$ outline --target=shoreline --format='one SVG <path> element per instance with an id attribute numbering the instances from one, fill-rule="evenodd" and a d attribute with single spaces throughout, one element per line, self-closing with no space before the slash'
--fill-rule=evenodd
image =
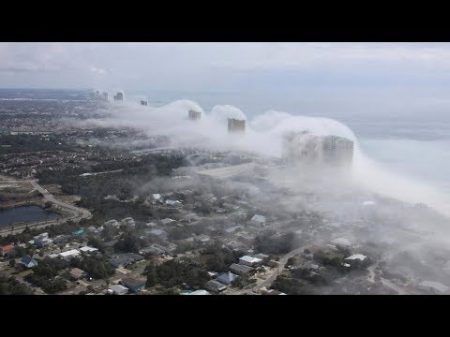
<path id="1" fill-rule="evenodd" d="M 0 206 L 1 210 L 9 209 L 24 206 L 37 206 L 42 208 L 45 210 L 49 210 L 59 215 L 57 218 L 48 220 L 27 222 L 18 222 L 5 225 L 5 228 L 0 227 L 0 236 L 6 236 L 10 234 L 16 234 L 21 232 L 27 228 L 39 228 L 49 226 L 58 225 L 70 221 L 78 222 L 84 219 L 88 219 L 92 217 L 92 215 L 89 210 L 72 205 L 56 199 L 54 195 L 50 193 L 44 188 L 38 184 L 37 180 L 21 180 L 8 177 L 9 181 L 13 180 L 15 182 L 29 182 L 41 194 L 42 198 L 38 200 L 34 199 L 13 202 L 9 204 Z"/>

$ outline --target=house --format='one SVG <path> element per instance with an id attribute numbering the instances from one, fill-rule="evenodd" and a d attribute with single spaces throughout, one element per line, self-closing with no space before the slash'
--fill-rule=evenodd
<path id="1" fill-rule="evenodd" d="M 166 225 L 170 224 L 174 222 L 175 222 L 177 221 L 170 218 L 166 218 L 161 220 L 160 221 L 162 225 Z"/>
<path id="2" fill-rule="evenodd" d="M 0 256 L 6 256 L 11 254 L 14 250 L 14 244 L 8 244 L 6 245 L 0 246 Z"/>
<path id="3" fill-rule="evenodd" d="M 93 247 L 85 246 L 84 246 L 79 249 L 79 250 L 84 253 L 92 253 L 98 251 L 98 249 Z"/>
<path id="4" fill-rule="evenodd" d="M 34 245 L 38 248 L 42 248 L 48 246 L 52 243 L 53 243 L 53 240 L 47 237 L 45 237 L 43 238 L 35 239 L 34 241 Z"/>
<path id="5" fill-rule="evenodd" d="M 213 271 L 208 271 L 207 273 L 210 278 L 214 278 L 218 276 L 218 273 Z"/>
<path id="6" fill-rule="evenodd" d="M 165 201 L 165 204 L 168 206 L 174 207 L 178 207 L 182 206 L 182 203 L 178 200 L 171 200 L 169 199 Z"/>
<path id="7" fill-rule="evenodd" d="M 214 280 L 211 280 L 206 283 L 205 287 L 209 290 L 216 293 L 220 292 L 226 289 L 227 287 L 227 286 L 219 282 Z"/>
<path id="8" fill-rule="evenodd" d="M 163 198 L 161 194 L 152 194 L 153 203 L 161 203 L 163 202 Z"/>
<path id="9" fill-rule="evenodd" d="M 115 295 L 124 295 L 128 293 L 128 288 L 127 288 L 123 286 L 118 284 L 119 285 L 115 285 L 111 286 L 108 290 L 108 293 L 111 293 Z"/>
<path id="10" fill-rule="evenodd" d="M 208 235 L 202 234 L 201 235 L 195 236 L 194 239 L 196 242 L 206 244 L 204 243 L 208 243 L 210 241 L 210 237 Z"/>
<path id="11" fill-rule="evenodd" d="M 135 221 L 132 217 L 129 217 L 122 219 L 120 223 L 125 226 L 132 228 L 135 228 Z"/>
<path id="12" fill-rule="evenodd" d="M 350 267 L 353 267 L 358 268 L 363 267 L 369 264 L 370 264 L 370 262 L 366 255 L 360 254 L 354 254 L 344 259 L 345 263 L 350 265 Z"/>
<path id="13" fill-rule="evenodd" d="M 266 217 L 262 215 L 256 214 L 251 218 L 251 222 L 258 225 L 265 225 L 266 221 Z"/>
<path id="14" fill-rule="evenodd" d="M 107 227 L 111 227 L 118 228 L 120 227 L 120 223 L 116 220 L 114 219 L 112 219 L 107 221 L 103 224 Z"/>
<path id="15" fill-rule="evenodd" d="M 177 244 L 171 242 L 167 242 L 164 247 L 169 253 L 173 253 L 177 248 L 178 247 Z"/>
<path id="16" fill-rule="evenodd" d="M 126 279 L 122 279 L 122 285 L 123 285 L 128 288 L 131 292 L 136 293 L 137 293 L 143 289 L 144 289 L 146 285 L 146 281 L 145 279 L 125 278 Z"/>
<path id="17" fill-rule="evenodd" d="M 144 259 L 144 257 L 140 255 L 132 253 L 125 253 L 121 254 L 116 254 L 112 255 L 109 261 L 115 268 L 124 267 L 125 267 L 133 263 Z"/>
<path id="18" fill-rule="evenodd" d="M 272 289 L 268 290 L 267 290 L 265 294 L 268 295 L 286 295 L 286 294 L 278 290 Z"/>
<path id="19" fill-rule="evenodd" d="M 254 269 L 251 267 L 245 265 L 233 263 L 230 267 L 230 270 L 236 274 L 241 275 L 246 275 L 251 273 Z"/>
<path id="20" fill-rule="evenodd" d="M 227 272 L 220 274 L 215 280 L 223 284 L 228 285 L 232 284 L 239 276 L 231 272 Z"/>
<path id="21" fill-rule="evenodd" d="M 36 247 L 41 248 L 47 246 L 53 242 L 50 238 L 49 240 L 48 234 L 49 233 L 45 232 L 33 237 L 33 243 Z"/>
<path id="22" fill-rule="evenodd" d="M 69 273 L 70 277 L 74 280 L 78 280 L 84 277 L 87 274 L 84 271 L 78 268 L 72 268 Z"/>
<path id="23" fill-rule="evenodd" d="M 48 232 L 43 232 L 45 233 L 42 233 L 33 237 L 34 240 L 37 240 L 47 238 L 49 237 Z"/>
<path id="24" fill-rule="evenodd" d="M 59 254 L 59 256 L 63 258 L 64 259 L 68 260 L 74 257 L 76 257 L 80 255 L 81 254 L 79 250 L 75 249 L 71 249 L 71 250 L 66 251 Z"/>
<path id="25" fill-rule="evenodd" d="M 153 228 L 153 229 L 146 231 L 145 231 L 148 235 L 152 235 L 163 239 L 167 238 L 167 232 L 161 229 Z"/>
<path id="26" fill-rule="evenodd" d="M 53 243 L 56 244 L 66 244 L 70 239 L 71 238 L 70 235 L 58 235 L 53 239 Z"/>
<path id="27" fill-rule="evenodd" d="M 196 290 L 185 295 L 210 295 L 210 294 L 207 290 L 199 289 L 200 290 Z"/>
<path id="28" fill-rule="evenodd" d="M 239 264 L 248 266 L 252 267 L 257 265 L 261 263 L 262 261 L 262 259 L 256 257 L 248 256 L 250 255 L 246 255 L 240 258 L 239 259 Z"/>
<path id="29" fill-rule="evenodd" d="M 32 268 L 38 265 L 38 262 L 32 257 L 28 255 L 27 255 L 25 256 L 24 256 L 20 259 L 19 264 L 20 264 L 27 268 Z"/>
<path id="30" fill-rule="evenodd" d="M 239 230 L 242 228 L 240 225 L 236 225 L 238 226 L 233 226 L 226 229 L 225 228 L 225 232 L 230 234 Z"/>
<path id="31" fill-rule="evenodd" d="M 155 244 L 154 244 L 150 246 L 142 249 L 139 252 L 139 254 L 144 255 L 162 256 L 166 255 L 166 250 L 162 246 Z"/>

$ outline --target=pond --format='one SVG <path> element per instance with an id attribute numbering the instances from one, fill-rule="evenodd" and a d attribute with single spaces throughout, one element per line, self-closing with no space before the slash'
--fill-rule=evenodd
<path id="1" fill-rule="evenodd" d="M 56 218 L 59 216 L 57 213 L 44 209 L 38 206 L 20 206 L 13 208 L 0 210 L 0 228 L 5 227 L 12 224 L 22 222 L 31 222 L 48 220 Z"/>

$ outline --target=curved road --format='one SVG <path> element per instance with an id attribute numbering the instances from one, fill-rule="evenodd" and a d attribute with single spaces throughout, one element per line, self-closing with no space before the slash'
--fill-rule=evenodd
<path id="1" fill-rule="evenodd" d="M 50 220 L 38 222 L 14 224 L 10 226 L 0 229 L 0 236 L 4 236 L 10 234 L 14 234 L 22 232 L 26 227 L 40 228 L 52 225 L 57 225 L 69 220 L 76 222 L 78 222 L 83 219 L 88 219 L 92 217 L 92 215 L 90 211 L 86 209 L 77 207 L 73 205 L 69 204 L 57 199 L 47 190 L 38 184 L 37 180 L 24 180 L 21 182 L 29 182 L 34 188 L 42 194 L 44 201 L 47 201 L 69 214 L 68 216 L 54 220 Z M 15 180 L 8 180 L 9 183 L 17 181 Z"/>
<path id="2" fill-rule="evenodd" d="M 37 180 L 30 180 L 30 182 L 34 188 L 40 192 L 45 200 L 50 202 L 73 214 L 73 216 L 65 220 L 71 220 L 77 222 L 85 218 L 90 218 L 92 215 L 90 211 L 86 209 L 80 208 L 61 201 L 55 198 L 49 191 L 38 184 Z"/>

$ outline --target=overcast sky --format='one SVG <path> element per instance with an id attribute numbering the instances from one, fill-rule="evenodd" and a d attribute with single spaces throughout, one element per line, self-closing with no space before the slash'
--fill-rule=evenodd
<path id="1" fill-rule="evenodd" d="M 418 116 L 450 119 L 450 43 L 0 43 L 0 88 L 91 88 L 110 91 L 123 90 L 127 93 L 147 95 L 155 100 L 193 99 L 203 105 L 234 104 L 252 115 L 269 109 L 280 109 L 288 112 L 337 117 L 363 114 L 376 118 L 381 114 L 388 116 Z M 172 91 L 173 95 L 164 96 L 154 91 Z"/>
<path id="2" fill-rule="evenodd" d="M 127 90 L 150 90 L 225 91 L 287 89 L 305 87 L 380 87 L 443 88 L 450 84 L 450 44 L 446 43 L 0 43 L 0 87 L 86 88 L 95 87 L 107 89 L 120 88 Z"/>

